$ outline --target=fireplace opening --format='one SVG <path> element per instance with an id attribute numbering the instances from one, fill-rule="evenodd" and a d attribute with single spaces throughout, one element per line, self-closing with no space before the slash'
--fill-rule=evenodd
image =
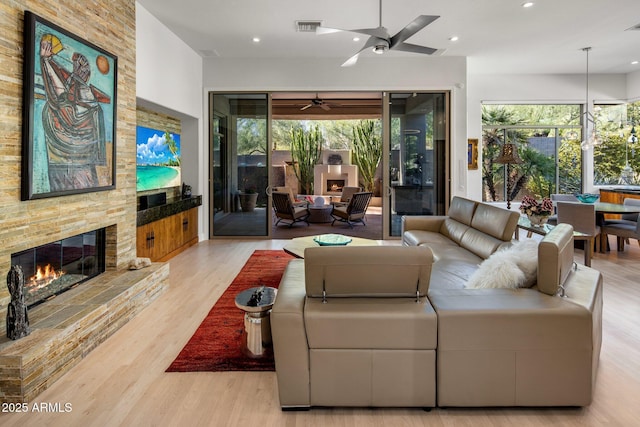
<path id="1" fill-rule="evenodd" d="M 342 192 L 343 188 L 345 184 L 345 180 L 343 179 L 328 179 L 326 185 L 327 191 L 330 192 Z"/>
<path id="2" fill-rule="evenodd" d="M 11 258 L 11 265 L 21 265 L 24 275 L 24 287 L 25 303 L 30 307 L 37 305 L 79 284 L 104 272 L 105 266 L 106 233 L 104 228 L 70 237 L 13 254 Z"/>

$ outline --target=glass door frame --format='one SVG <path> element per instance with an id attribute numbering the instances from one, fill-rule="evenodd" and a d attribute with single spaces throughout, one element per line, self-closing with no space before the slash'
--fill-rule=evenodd
<path id="1" fill-rule="evenodd" d="M 441 90 L 395 90 L 383 92 L 382 127 L 383 133 L 382 140 L 383 145 L 382 168 L 383 181 L 382 186 L 382 208 L 383 240 L 399 240 L 403 236 L 392 235 L 391 223 L 392 207 L 392 192 L 390 166 L 391 144 L 391 94 L 444 94 L 444 146 L 443 161 L 434 172 L 443 170 L 445 175 L 439 179 L 443 182 L 441 188 L 434 188 L 437 197 L 436 204 L 442 204 L 442 213 L 434 212 L 435 215 L 448 213 L 451 190 L 451 131 L 452 127 L 451 118 L 451 90 Z"/>
<path id="2" fill-rule="evenodd" d="M 209 162 L 208 166 L 209 215 L 209 239 L 263 239 L 267 240 L 272 238 L 272 233 L 273 213 L 271 207 L 271 197 L 270 192 L 272 177 L 269 166 L 272 160 L 272 137 L 271 133 L 272 109 L 272 96 L 270 91 L 212 91 L 208 91 L 208 129 L 209 133 L 208 142 L 208 154 Z M 266 101 L 266 111 L 264 116 L 266 128 L 266 163 L 268 170 L 266 176 L 267 182 L 265 188 L 258 189 L 258 191 L 263 191 L 267 194 L 265 226 L 266 232 L 264 235 L 215 235 L 214 220 L 214 185 L 213 178 L 214 156 L 213 147 L 214 137 L 213 124 L 215 118 L 223 117 L 227 122 L 227 128 L 230 115 L 225 115 L 214 108 L 214 95 L 236 95 L 240 96 L 255 95 L 264 96 Z M 229 162 L 232 156 L 237 154 L 237 145 L 234 150 L 227 148 L 225 162 Z M 229 178 L 227 175 L 223 180 L 227 190 Z"/>

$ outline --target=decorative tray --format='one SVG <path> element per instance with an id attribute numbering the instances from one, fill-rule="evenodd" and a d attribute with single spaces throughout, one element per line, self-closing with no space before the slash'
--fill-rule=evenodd
<path id="1" fill-rule="evenodd" d="M 321 246 L 342 246 L 346 245 L 352 241 L 350 237 L 338 234 L 326 234 L 324 235 L 317 236 L 312 240 Z"/>

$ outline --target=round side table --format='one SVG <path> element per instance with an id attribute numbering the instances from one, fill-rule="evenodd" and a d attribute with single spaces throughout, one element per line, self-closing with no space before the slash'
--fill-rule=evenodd
<path id="1" fill-rule="evenodd" d="M 277 289 L 270 287 L 255 287 L 243 291 L 238 294 L 235 299 L 236 306 L 245 312 L 244 317 L 243 348 L 248 355 L 252 357 L 260 357 L 264 355 L 266 348 L 271 345 L 270 313 L 277 294 Z"/>

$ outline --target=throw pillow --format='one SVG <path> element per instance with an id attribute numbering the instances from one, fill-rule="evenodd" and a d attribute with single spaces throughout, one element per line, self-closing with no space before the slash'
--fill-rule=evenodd
<path id="1" fill-rule="evenodd" d="M 479 265 L 479 267 L 472 275 L 469 279 L 466 285 L 467 288 L 509 288 L 530 287 L 535 284 L 537 273 L 537 250 L 538 242 L 534 240 L 529 239 L 521 242 L 516 241 L 508 248 L 497 251 Z"/>

